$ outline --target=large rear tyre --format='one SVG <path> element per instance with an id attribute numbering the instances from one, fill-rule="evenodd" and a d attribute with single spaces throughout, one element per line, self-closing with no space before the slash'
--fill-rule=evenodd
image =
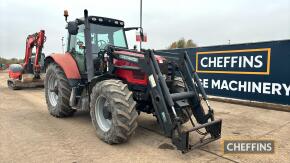
<path id="1" fill-rule="evenodd" d="M 64 71 L 62 70 L 60 66 L 55 63 L 50 63 L 52 64 L 49 64 L 46 72 L 45 83 L 45 95 L 46 101 L 48 108 L 49 113 L 54 116 L 59 118 L 64 117 L 72 116 L 74 114 L 75 110 L 70 107 L 69 104 L 69 100 L 71 91 L 71 87 L 69 85 L 68 80 L 65 75 Z"/>
<path id="2" fill-rule="evenodd" d="M 90 98 L 91 98 L 90 105 L 90 113 L 92 122 L 94 127 L 95 127 L 97 136 L 102 140 L 109 144 L 117 144 L 125 142 L 131 137 L 135 130 L 137 126 L 137 120 L 138 114 L 135 108 L 136 104 L 133 98 L 132 93 L 128 88 L 127 84 L 122 83 L 122 81 L 118 80 L 105 80 L 98 83 L 94 86 Z"/>
<path id="3" fill-rule="evenodd" d="M 186 88 L 184 83 L 182 79 L 183 78 L 177 77 L 175 77 L 172 84 L 170 88 L 170 92 L 173 93 L 178 93 L 186 91 Z M 179 117 L 181 121 L 182 125 L 183 124 L 189 121 L 189 117 L 190 116 L 192 116 L 192 111 L 190 107 L 186 108 L 187 112 L 188 110 L 189 115 L 188 117 L 188 115 L 185 110 L 181 109 L 176 109 L 176 113 Z M 171 112 L 169 112 L 172 117 L 174 116 L 171 110 L 169 111 Z"/>

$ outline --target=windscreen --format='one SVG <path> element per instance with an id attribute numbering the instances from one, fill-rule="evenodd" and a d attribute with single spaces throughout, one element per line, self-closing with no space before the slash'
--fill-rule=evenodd
<path id="1" fill-rule="evenodd" d="M 105 48 L 105 46 L 109 44 L 120 47 L 127 48 L 127 44 L 124 32 L 122 27 L 116 27 L 106 26 L 95 24 L 91 24 L 90 28 L 91 32 L 92 48 L 92 53 L 98 53 L 100 50 Z"/>

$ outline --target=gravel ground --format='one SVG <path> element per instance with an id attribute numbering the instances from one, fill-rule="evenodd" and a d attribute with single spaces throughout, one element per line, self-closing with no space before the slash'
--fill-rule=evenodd
<path id="1" fill-rule="evenodd" d="M 7 73 L 0 73 L 0 162 L 107 162 L 212 162 L 290 162 L 290 113 L 232 104 L 217 102 L 211 102 L 216 112 L 216 117 L 223 119 L 222 135 L 223 139 L 231 138 L 252 139 L 273 139 L 276 144 L 275 154 L 241 154 L 232 155 L 223 154 L 221 150 L 221 140 L 216 141 L 186 154 L 182 154 L 178 151 L 171 148 L 170 140 L 153 131 L 158 129 L 156 121 L 151 115 L 141 114 L 138 119 L 139 125 L 135 134 L 128 143 L 117 145 L 110 145 L 106 144 L 97 138 L 88 112 L 77 112 L 73 117 L 61 119 L 55 118 L 49 115 L 45 101 L 43 88 L 17 90 L 13 91 L 7 88 L 6 83 L 7 77 Z M 161 148 L 165 146 L 169 148 Z"/>

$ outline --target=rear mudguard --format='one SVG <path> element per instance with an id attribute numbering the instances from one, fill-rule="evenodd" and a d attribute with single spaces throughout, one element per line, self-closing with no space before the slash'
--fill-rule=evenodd
<path id="1" fill-rule="evenodd" d="M 77 65 L 75 60 L 73 58 L 70 53 L 60 54 L 62 53 L 54 53 L 45 58 L 45 65 L 46 69 L 49 63 L 54 62 L 58 64 L 63 70 L 65 74 L 68 79 L 81 79 L 80 73 Z"/>

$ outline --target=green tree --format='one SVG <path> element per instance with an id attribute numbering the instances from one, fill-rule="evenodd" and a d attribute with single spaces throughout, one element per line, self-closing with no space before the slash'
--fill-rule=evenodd
<path id="1" fill-rule="evenodd" d="M 170 46 L 170 49 L 174 49 L 177 48 L 177 42 L 173 42 Z"/>
<path id="2" fill-rule="evenodd" d="M 184 48 L 190 48 L 197 47 L 197 46 L 193 41 L 192 39 L 187 40 L 187 41 L 183 38 L 180 39 L 170 44 L 171 45 L 167 48 L 169 49 Z"/>
<path id="3" fill-rule="evenodd" d="M 23 59 L 19 59 L 15 58 L 8 59 L 1 57 L 0 58 L 0 64 L 7 64 L 22 63 L 23 61 Z"/>
<path id="4" fill-rule="evenodd" d="M 197 44 L 194 43 L 192 39 L 188 39 L 190 40 L 187 40 L 186 44 L 186 48 L 197 47 Z"/>
<path id="5" fill-rule="evenodd" d="M 186 46 L 186 42 L 184 38 L 183 38 L 177 41 L 177 47 L 180 48 L 184 48 Z"/>

